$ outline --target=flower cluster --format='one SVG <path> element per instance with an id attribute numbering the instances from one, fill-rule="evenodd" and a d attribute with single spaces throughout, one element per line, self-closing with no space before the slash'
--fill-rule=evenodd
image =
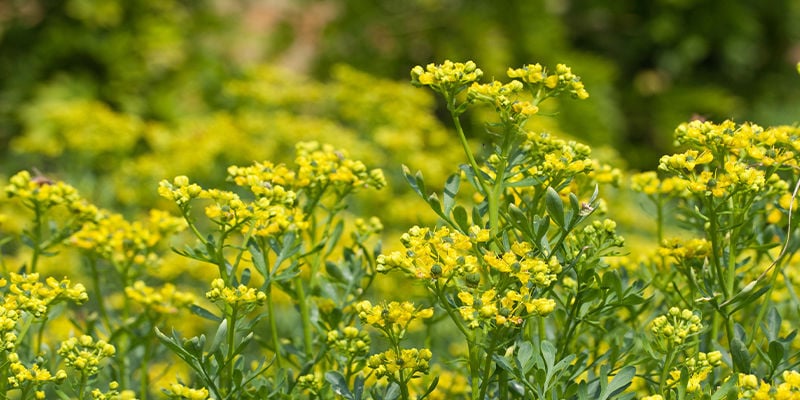
<path id="1" fill-rule="evenodd" d="M 59 369 L 54 375 L 50 371 L 37 364 L 33 364 L 30 368 L 22 363 L 17 353 L 9 353 L 7 357 L 12 375 L 7 377 L 9 385 L 13 388 L 19 388 L 24 385 L 30 385 L 37 387 L 45 383 L 52 382 L 60 383 L 67 379 L 67 375 L 66 371 Z"/>
<path id="2" fill-rule="evenodd" d="M 192 200 L 199 197 L 203 191 L 202 187 L 195 183 L 190 183 L 189 177 L 182 175 L 176 177 L 170 182 L 166 180 L 162 180 L 159 184 L 158 191 L 158 195 L 174 202 L 180 207 L 186 206 Z"/>
<path id="3" fill-rule="evenodd" d="M 483 291 L 477 290 L 465 290 L 458 293 L 458 298 L 462 304 L 458 309 L 461 316 L 466 323 L 468 328 L 475 329 L 491 323 L 498 327 L 508 326 L 512 327 L 521 325 L 527 317 L 535 315 L 544 316 L 554 312 L 556 304 L 554 300 L 545 298 L 536 298 L 532 293 L 528 285 L 521 287 L 517 290 L 511 289 L 504 290 L 502 294 L 493 288 Z"/>
<path id="4" fill-rule="evenodd" d="M 469 102 L 486 103 L 492 105 L 500 115 L 500 119 L 506 121 L 519 121 L 532 115 L 536 114 L 539 110 L 538 106 L 529 100 L 519 100 L 518 97 L 524 86 L 520 81 L 513 80 L 505 84 L 495 80 L 489 83 L 482 84 L 475 82 L 469 87 L 467 96 Z"/>
<path id="5" fill-rule="evenodd" d="M 213 302 L 241 309 L 247 312 L 264 303 L 267 297 L 265 293 L 254 288 L 250 288 L 244 285 L 240 285 L 235 288 L 226 286 L 223 279 L 217 278 L 212 281 L 211 290 L 206 293 L 206 298 Z"/>
<path id="6" fill-rule="evenodd" d="M 73 337 L 61 343 L 61 345 L 58 350 L 58 354 L 63 358 L 66 365 L 87 376 L 94 376 L 99 370 L 100 363 L 105 359 L 114 356 L 116 352 L 115 347 L 103 340 L 99 340 L 95 341 L 91 336 L 85 335 L 78 337 Z"/>
<path id="7" fill-rule="evenodd" d="M 340 192 L 345 192 L 352 189 L 365 188 L 380 189 L 386 185 L 386 181 L 382 171 L 378 169 L 369 170 L 361 161 L 349 159 L 343 150 L 337 150 L 333 146 L 316 142 L 301 142 L 296 145 L 297 155 L 295 161 L 298 168 L 295 184 L 299 187 L 323 188 L 331 184 Z"/>
<path id="8" fill-rule="evenodd" d="M 701 322 L 700 316 L 687 309 L 682 310 L 677 307 L 673 307 L 669 309 L 667 314 L 656 317 L 651 323 L 649 329 L 653 335 L 655 347 L 660 351 L 667 353 L 672 349 L 678 348 L 686 342 L 691 337 L 696 335 L 702 330 L 703 326 Z"/>
<path id="9" fill-rule="evenodd" d="M 169 398 L 178 399 L 201 400 L 205 400 L 209 398 L 209 391 L 205 388 L 195 389 L 191 388 L 179 383 L 173 383 L 165 392 Z"/>
<path id="10" fill-rule="evenodd" d="M 399 382 L 405 382 L 420 376 L 417 374 L 427 374 L 429 370 L 432 354 L 429 349 L 420 349 L 412 348 L 410 349 L 402 349 L 399 354 L 393 349 L 369 357 L 367 364 L 375 373 L 378 378 L 387 377 L 390 381 Z"/>
<path id="11" fill-rule="evenodd" d="M 689 147 L 684 153 L 662 156 L 658 168 L 683 181 L 675 187 L 685 187 L 690 193 L 700 196 L 712 196 L 716 198 L 725 198 L 739 192 L 760 193 L 772 188 L 779 179 L 774 173 L 779 169 L 793 168 L 797 167 L 797 160 L 795 156 L 800 148 L 796 141 L 800 136 L 800 130 L 793 127 L 780 127 L 765 129 L 754 124 L 744 124 L 738 125 L 731 121 L 725 121 L 719 124 L 706 121 L 694 121 L 680 125 L 675 132 L 676 144 Z"/>
<path id="12" fill-rule="evenodd" d="M 783 382 L 777 385 L 773 385 L 759 380 L 755 375 L 747 374 L 739 374 L 737 384 L 739 391 L 739 399 L 770 400 L 774 399 L 779 400 L 792 400 L 800 398 L 800 372 L 788 370 L 782 373 Z"/>
<path id="13" fill-rule="evenodd" d="M 555 73 L 550 73 L 541 65 L 537 63 L 526 65 L 520 68 L 508 68 L 507 75 L 512 78 L 519 78 L 524 82 L 537 88 L 545 89 L 553 92 L 550 96 L 563 92 L 570 93 L 574 97 L 580 99 L 587 99 L 589 95 L 579 77 L 573 73 L 569 67 L 563 64 L 557 64 Z"/>
<path id="14" fill-rule="evenodd" d="M 355 309 L 358 314 L 359 319 L 364 323 L 372 326 L 387 333 L 396 338 L 402 338 L 413 321 L 419 319 L 427 319 L 433 317 L 433 308 L 419 308 L 410 302 L 391 302 L 383 305 L 377 304 L 373 305 L 370 301 L 365 300 L 355 304 Z"/>
<path id="15" fill-rule="evenodd" d="M 72 216 L 76 216 L 80 220 L 95 219 L 98 209 L 82 197 L 75 188 L 61 181 L 55 181 L 40 175 L 32 177 L 29 171 L 23 170 L 11 177 L 5 191 L 8 197 L 20 199 L 25 206 L 38 212 L 44 212 L 58 206 L 64 206 Z"/>
<path id="16" fill-rule="evenodd" d="M 483 71 L 477 67 L 475 63 L 471 61 L 464 63 L 445 60 L 443 64 L 438 65 L 431 63 L 424 68 L 418 65 L 411 70 L 411 83 L 417 86 L 429 86 L 435 91 L 442 93 L 454 94 L 466 88 L 469 84 L 478 80 L 483 76 Z"/>
<path id="17" fill-rule="evenodd" d="M 663 179 L 659 178 L 657 172 L 653 171 L 648 171 L 632 175 L 630 179 L 631 183 L 630 188 L 635 191 L 643 193 L 649 196 L 654 196 L 658 195 L 679 197 L 685 195 L 688 184 L 686 180 L 676 177 L 667 177 Z"/>
<path id="18" fill-rule="evenodd" d="M 311 395 L 317 396 L 319 392 L 323 387 L 323 383 L 321 379 L 315 374 L 312 373 L 308 374 L 302 375 L 297 378 L 297 384 L 299 388 Z"/>
<path id="19" fill-rule="evenodd" d="M 511 180 L 521 180 L 525 178 L 529 178 L 538 183 L 528 188 L 523 188 L 522 192 L 532 191 L 536 188 L 559 187 L 563 184 L 571 181 L 578 175 L 591 172 L 594 168 L 595 162 L 591 157 L 591 147 L 574 141 L 569 141 L 557 138 L 547 133 L 527 132 L 524 140 L 519 147 L 524 156 L 512 171 Z"/>
<path id="20" fill-rule="evenodd" d="M 665 257 L 673 257 L 677 263 L 681 263 L 686 260 L 697 259 L 703 259 L 711 254 L 711 243 L 707 240 L 703 238 L 683 239 L 685 238 L 671 238 L 664 241 L 658 251 L 658 255 Z"/>
<path id="21" fill-rule="evenodd" d="M 183 229 L 185 225 L 182 219 L 170 216 L 167 212 L 153 210 L 150 215 L 148 226 L 139 221 L 130 222 L 121 214 L 101 212 L 101 217 L 94 221 L 84 223 L 80 230 L 74 233 L 69 239 L 69 243 L 77 248 L 109 261 L 115 266 L 140 265 L 155 265 L 158 259 L 155 248 L 170 235 Z"/>
<path id="22" fill-rule="evenodd" d="M 137 400 L 134 392 L 130 390 L 119 391 L 119 383 L 115 381 L 111 381 L 108 386 L 109 389 L 106 393 L 97 388 L 92 390 L 91 395 L 93 400 Z"/>
<path id="23" fill-rule="evenodd" d="M 689 376 L 687 391 L 691 393 L 697 392 L 700 388 L 702 382 L 706 379 L 716 366 L 721 365 L 722 353 L 717 351 L 707 353 L 699 352 L 695 356 L 685 361 L 684 366 L 688 372 Z M 681 368 L 670 371 L 670 376 L 667 380 L 667 385 L 672 386 L 681 381 Z"/>
<path id="24" fill-rule="evenodd" d="M 453 278 L 462 277 L 478 271 L 479 266 L 477 257 L 472 252 L 474 242 L 488 242 L 488 231 L 475 226 L 470 236 L 443 226 L 433 230 L 427 227 L 414 226 L 401 236 L 401 241 L 406 250 L 405 252 L 395 251 L 386 255 L 382 254 L 377 257 L 378 270 L 384 272 L 397 268 L 416 278 L 425 280 L 434 279 L 438 280 L 445 284 L 454 283 Z"/>
<path id="25" fill-rule="evenodd" d="M 8 289 L 9 295 L 4 298 L 3 328 L 10 324 L 13 319 L 18 317 L 14 310 L 29 312 L 36 318 L 44 317 L 52 306 L 62 301 L 71 301 L 80 305 L 89 299 L 84 286 L 79 283 L 73 284 L 66 278 L 60 281 L 48 276 L 45 282 L 41 282 L 38 273 L 24 274 L 10 273 L 9 279 L 10 283 Z M 4 279 L 0 279 L 0 286 L 5 286 L 8 282 Z"/>
<path id="26" fill-rule="evenodd" d="M 177 313 L 179 309 L 187 307 L 195 302 L 195 296 L 191 293 L 178 291 L 173 284 L 167 283 L 158 289 L 147 285 L 144 281 L 138 280 L 131 286 L 125 288 L 125 295 L 135 303 L 140 304 L 149 313 L 160 315 L 172 315 Z"/>
<path id="27" fill-rule="evenodd" d="M 361 331 L 354 327 L 346 327 L 342 330 L 333 330 L 328 332 L 326 340 L 329 347 L 338 353 L 344 355 L 351 360 L 360 357 L 366 356 L 369 352 L 371 340 L 368 331 Z"/>

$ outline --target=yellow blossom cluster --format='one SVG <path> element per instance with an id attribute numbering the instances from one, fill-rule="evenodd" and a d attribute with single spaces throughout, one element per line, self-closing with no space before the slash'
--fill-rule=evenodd
<path id="1" fill-rule="evenodd" d="M 800 373 L 792 370 L 787 370 L 782 373 L 782 383 L 773 385 L 759 380 L 755 375 L 747 374 L 739 374 L 737 384 L 739 390 L 739 394 L 738 398 L 742 399 L 763 400 L 795 400 L 800 399 Z"/>
<path id="2" fill-rule="evenodd" d="M 418 308 L 412 303 L 407 301 L 401 302 L 394 301 L 387 304 L 377 304 L 373 305 L 370 301 L 365 300 L 355 304 L 355 308 L 359 318 L 363 323 L 367 324 L 391 334 L 397 338 L 402 338 L 413 321 L 419 319 L 427 319 L 433 317 L 433 308 Z"/>
<path id="3" fill-rule="evenodd" d="M 515 180 L 530 177 L 534 178 L 538 183 L 535 187 L 545 187 L 549 186 L 556 187 L 578 175 L 591 172 L 594 168 L 596 163 L 591 157 L 591 148 L 585 144 L 556 138 L 547 133 L 527 132 L 525 139 L 519 146 L 525 157 L 520 166 L 511 171 L 516 175 L 520 175 Z M 614 175 L 620 175 L 609 170 L 612 180 Z"/>
<path id="4" fill-rule="evenodd" d="M 666 257 L 673 257 L 679 263 L 689 259 L 702 259 L 711 255 L 711 243 L 707 240 L 703 238 L 694 238 L 690 239 L 678 238 L 671 238 L 664 240 L 657 252 L 659 256 Z"/>
<path id="5" fill-rule="evenodd" d="M 406 249 L 405 252 L 395 251 L 387 255 L 382 254 L 377 257 L 378 270 L 383 272 L 396 268 L 418 279 L 437 279 L 444 283 L 454 283 L 451 278 L 460 277 L 478 271 L 478 259 L 472 252 L 474 242 L 486 242 L 489 238 L 488 230 L 475 226 L 471 231 L 469 236 L 443 226 L 433 230 L 427 227 L 414 226 L 401 236 L 401 242 Z"/>
<path id="6" fill-rule="evenodd" d="M 112 345 L 103 340 L 99 340 L 95 341 L 91 336 L 85 335 L 78 337 L 72 337 L 61 343 L 57 353 L 63 358 L 66 365 L 74 369 L 87 376 L 94 376 L 99 370 L 100 364 L 103 360 L 114 356 L 116 352 L 115 346 Z"/>
<path id="7" fill-rule="evenodd" d="M 30 172 L 23 170 L 11 177 L 8 184 L 4 189 L 7 197 L 20 199 L 25 206 L 38 212 L 44 212 L 58 206 L 62 206 L 73 216 L 80 220 L 94 219 L 98 211 L 97 207 L 82 198 L 75 188 L 61 181 L 54 181 L 43 176 L 31 176 Z"/>
<path id="8" fill-rule="evenodd" d="M 38 273 L 26 274 L 10 273 L 8 281 L 4 278 L 0 280 L 0 286 L 8 285 L 7 294 L 3 299 L 4 314 L 3 319 L 3 330 L 19 315 L 14 310 L 27 312 L 38 318 L 45 317 L 50 307 L 59 302 L 68 300 L 80 305 L 89 299 L 85 288 L 80 282 L 73 285 L 69 279 L 58 280 L 51 277 L 46 278 L 45 282 L 41 282 Z"/>
<path id="9" fill-rule="evenodd" d="M 544 316 L 554 312 L 556 304 L 554 300 L 545 298 L 537 298 L 531 293 L 531 289 L 527 286 L 521 286 L 518 290 L 510 289 L 504 290 L 501 295 L 494 287 L 482 292 L 478 290 L 465 290 L 458 293 L 458 298 L 462 305 L 457 309 L 469 328 L 474 329 L 481 327 L 487 324 L 493 324 L 498 327 L 506 326 L 510 327 L 521 326 L 526 317 L 535 315 Z"/>
<path id="10" fill-rule="evenodd" d="M 48 382 L 53 382 L 60 383 L 67 379 L 67 373 L 62 369 L 57 370 L 54 375 L 50 371 L 36 363 L 29 367 L 22 363 L 17 353 L 9 353 L 7 357 L 9 364 L 9 368 L 11 375 L 7 377 L 9 385 L 13 388 L 19 388 L 24 385 L 31 384 L 37 387 Z"/>
<path id="11" fill-rule="evenodd" d="M 187 205 L 192 200 L 199 197 L 203 191 L 202 187 L 195 183 L 191 183 L 188 177 L 184 175 L 180 175 L 175 177 L 172 181 L 163 180 L 159 183 L 158 194 L 163 197 L 174 202 L 180 207 Z"/>
<path id="12" fill-rule="evenodd" d="M 681 196 L 685 195 L 688 184 L 686 180 L 676 177 L 667 177 L 660 179 L 656 171 L 648 171 L 632 175 L 630 179 L 631 181 L 630 188 L 635 191 L 643 193 L 650 196 L 660 195 L 669 196 Z"/>
<path id="13" fill-rule="evenodd" d="M 172 383 L 167 392 L 169 398 L 183 399 L 196 400 L 205 400 L 209 398 L 209 391 L 205 388 L 196 389 L 188 387 L 182 384 L 178 383 Z"/>
<path id="14" fill-rule="evenodd" d="M 273 202 L 270 198 L 260 197 L 251 202 L 243 201 L 239 195 L 233 192 L 214 189 L 203 190 L 200 197 L 211 199 L 213 203 L 205 208 L 205 215 L 216 223 L 225 231 L 238 230 L 245 234 L 250 234 L 258 236 L 272 236 L 279 235 L 288 231 L 295 231 L 304 229 L 307 225 L 304 216 L 300 210 L 292 206 L 294 194 L 288 195 L 282 199 L 283 203 L 279 202 Z"/>
<path id="15" fill-rule="evenodd" d="M 585 99 L 589 97 L 589 93 L 585 90 L 584 84 L 581 82 L 580 77 L 571 72 L 571 68 L 563 64 L 556 64 L 555 73 L 549 73 L 540 63 L 526 65 L 520 68 L 508 68 L 507 75 L 512 78 L 518 78 L 528 84 L 542 87 L 554 92 L 566 92 L 571 94 L 576 98 L 581 99 Z"/>
<path id="16" fill-rule="evenodd" d="M 157 261 L 156 246 L 172 234 L 185 228 L 185 223 L 181 218 L 173 217 L 164 211 L 154 210 L 150 213 L 149 221 L 147 225 L 139 221 L 130 222 L 121 214 L 101 212 L 96 221 L 85 222 L 82 227 L 69 238 L 69 243 L 77 248 L 104 259 L 108 260 L 117 266 L 134 265 L 154 265 Z"/>
<path id="17" fill-rule="evenodd" d="M 689 148 L 682 153 L 662 156 L 658 168 L 683 182 L 674 186 L 679 190 L 685 187 L 690 193 L 700 196 L 712 196 L 716 198 L 724 198 L 738 192 L 758 193 L 768 189 L 773 189 L 780 179 L 775 173 L 778 169 L 797 168 L 798 137 L 800 139 L 800 128 L 784 126 L 766 129 L 754 124 L 737 124 L 729 120 L 718 124 L 706 121 L 693 121 L 680 125 L 675 132 L 676 144 Z"/>
<path id="18" fill-rule="evenodd" d="M 346 152 L 336 149 L 331 145 L 314 142 L 301 142 L 296 145 L 297 155 L 295 159 L 298 168 L 295 183 L 296 187 L 304 187 L 308 186 L 321 188 L 331 185 L 340 190 L 346 190 L 362 188 L 369 188 L 380 189 L 386 185 L 386 181 L 382 171 L 378 169 L 369 170 L 363 162 L 348 158 Z"/>
<path id="19" fill-rule="evenodd" d="M 109 388 L 108 392 L 103 392 L 99 389 L 92 390 L 91 395 L 93 400 L 136 400 L 135 393 L 131 390 L 127 390 L 119 391 L 119 384 L 115 381 L 111 381 L 108 386 Z"/>
<path id="20" fill-rule="evenodd" d="M 140 304 L 148 313 L 152 313 L 158 315 L 171 315 L 175 314 L 182 308 L 187 307 L 195 302 L 195 297 L 193 293 L 178 291 L 174 284 L 166 283 L 160 288 L 149 287 L 144 281 L 138 280 L 131 286 L 125 288 L 125 295 L 135 303 Z"/>
<path id="21" fill-rule="evenodd" d="M 252 193 L 258 197 L 267 197 L 271 199 L 277 198 L 281 202 L 287 202 L 280 200 L 295 195 L 285 188 L 295 187 L 296 175 L 294 171 L 284 164 L 275 164 L 269 161 L 263 162 L 256 162 L 249 166 L 244 167 L 238 166 L 232 166 L 228 167 L 228 176 L 236 185 L 249 188 Z M 289 199 L 288 203 L 292 202 L 293 198 Z"/>
<path id="22" fill-rule="evenodd" d="M 701 331 L 703 327 L 700 316 L 687 309 L 682 310 L 677 307 L 673 307 L 668 310 L 667 314 L 656 317 L 650 324 L 649 329 L 654 337 L 653 343 L 657 349 L 663 352 L 667 352 L 682 345 L 691 337 L 696 335 Z"/>
<path id="23" fill-rule="evenodd" d="M 684 366 L 688 372 L 689 376 L 688 382 L 686 390 L 690 393 L 694 393 L 700 390 L 701 384 L 709 375 L 713 370 L 713 368 L 721 364 L 722 356 L 721 352 L 717 351 L 707 353 L 699 352 L 693 357 L 685 361 Z M 667 385 L 672 386 L 681 381 L 681 368 L 670 371 L 670 376 L 667 380 Z"/>
<path id="24" fill-rule="evenodd" d="M 419 377 L 419 374 L 427 374 L 430 368 L 430 360 L 432 357 L 432 352 L 428 349 L 420 349 L 412 348 L 410 349 L 401 349 L 399 354 L 393 349 L 371 356 L 367 361 L 367 366 L 373 370 L 378 378 L 389 377 L 391 381 L 402 382 L 406 382 L 411 379 Z"/>
<path id="25" fill-rule="evenodd" d="M 299 388 L 311 395 L 318 395 L 318 393 L 323 387 L 323 381 L 316 374 L 310 373 L 303 375 L 299 376 L 297 380 L 297 384 Z"/>
<path id="26" fill-rule="evenodd" d="M 223 279 L 217 278 L 212 281 L 211 290 L 206 293 L 206 298 L 211 301 L 216 303 L 220 303 L 248 311 L 265 302 L 267 297 L 265 293 L 254 288 L 250 288 L 244 285 L 240 285 L 235 288 L 226 286 Z"/>
<path id="27" fill-rule="evenodd" d="M 555 280 L 562 269 L 561 265 L 557 259 L 553 257 L 546 261 L 538 258 L 530 258 L 529 255 L 533 250 L 533 246 L 527 242 L 514 242 L 511 246 L 511 250 L 506 252 L 501 255 L 489 250 L 482 258 L 491 269 L 498 272 L 503 275 L 507 275 L 515 277 L 522 286 L 527 286 L 529 282 L 540 288 L 545 288 L 550 286 Z"/>
<path id="28" fill-rule="evenodd" d="M 519 80 L 513 80 L 505 84 L 495 80 L 489 83 L 482 84 L 475 82 L 469 87 L 467 97 L 469 101 L 479 103 L 486 103 L 494 106 L 502 119 L 512 120 L 517 120 L 518 116 L 526 117 L 536 114 L 539 110 L 538 106 L 528 100 L 519 100 L 518 97 L 524 86 Z"/>
<path id="29" fill-rule="evenodd" d="M 341 330 L 333 330 L 328 332 L 326 340 L 329 347 L 341 354 L 346 355 L 349 359 L 366 356 L 369 352 L 371 340 L 368 332 L 349 326 Z"/>
<path id="30" fill-rule="evenodd" d="M 418 65 L 411 70 L 411 83 L 418 86 L 430 86 L 433 90 L 444 93 L 449 93 L 452 91 L 459 91 L 471 83 L 480 79 L 483 75 L 483 71 L 477 67 L 473 61 L 468 61 L 464 63 L 445 60 L 442 64 L 438 65 L 431 63 L 424 68 Z"/>

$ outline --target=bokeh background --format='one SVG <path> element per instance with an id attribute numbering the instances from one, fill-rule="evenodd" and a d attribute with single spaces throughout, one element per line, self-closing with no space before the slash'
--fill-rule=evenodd
<path id="1" fill-rule="evenodd" d="M 330 142 L 369 163 L 386 168 L 393 188 L 374 200 L 398 222 L 409 223 L 430 217 L 409 211 L 407 193 L 398 174 L 400 163 L 424 170 L 430 182 L 443 182 L 460 156 L 449 148 L 454 143 L 435 97 L 407 84 L 410 67 L 446 59 L 476 61 L 490 77 L 505 78 L 505 68 L 535 62 L 547 65 L 565 62 L 582 77 L 592 97 L 587 101 L 557 103 L 558 118 L 542 117 L 535 126 L 585 141 L 620 168 L 653 169 L 660 155 L 671 151 L 671 133 L 677 124 L 692 118 L 749 120 L 763 125 L 792 124 L 800 119 L 800 83 L 794 66 L 800 59 L 800 4 L 795 0 L 741 1 L 633 0 L 506 0 L 499 2 L 460 0 L 337 0 L 315 1 L 265 0 L 1 0 L 0 13 L 0 178 L 31 168 L 70 182 L 102 206 L 132 213 L 159 203 L 154 189 L 159 180 L 183 173 L 209 185 L 221 183 L 226 165 L 269 159 L 285 162 L 294 143 L 302 139 Z M 477 146 L 481 143 L 481 126 L 470 129 Z"/>

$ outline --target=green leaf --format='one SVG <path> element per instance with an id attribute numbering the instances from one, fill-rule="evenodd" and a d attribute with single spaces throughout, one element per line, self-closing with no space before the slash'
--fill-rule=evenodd
<path id="1" fill-rule="evenodd" d="M 513 226 L 523 232 L 526 236 L 531 237 L 534 235 L 531 229 L 532 225 L 527 217 L 523 211 L 517 206 L 513 204 L 509 204 L 508 208 L 508 212 L 510 217 L 510 221 Z"/>
<path id="2" fill-rule="evenodd" d="M 527 374 L 533 365 L 533 346 L 530 341 L 520 342 L 517 357 L 517 361 L 521 370 L 522 374 Z"/>
<path id="3" fill-rule="evenodd" d="M 599 400 L 609 399 L 622 392 L 629 386 L 636 372 L 636 368 L 632 366 L 626 366 L 621 369 L 608 384 L 601 393 Z"/>
<path id="4" fill-rule="evenodd" d="M 355 400 L 353 395 L 349 389 L 345 378 L 340 372 L 336 371 L 329 371 L 324 374 L 326 380 L 330 383 L 332 388 L 335 393 L 347 399 L 351 400 Z"/>
<path id="5" fill-rule="evenodd" d="M 785 349 L 783 345 L 778 341 L 770 341 L 768 347 L 768 356 L 773 370 L 777 368 L 783 360 L 785 353 Z"/>
<path id="6" fill-rule="evenodd" d="M 548 187 L 545 196 L 545 205 L 549 215 L 553 220 L 557 224 L 563 228 L 565 223 L 564 206 L 562 201 L 559 195 L 552 187 Z"/>
<path id="7" fill-rule="evenodd" d="M 220 346 L 225 339 L 227 335 L 228 329 L 228 324 L 227 319 L 223 319 L 220 324 L 211 343 L 210 347 L 208 351 L 212 353 L 216 352 L 220 347 Z M 234 349 L 228 349 L 228 351 L 232 351 Z"/>
<path id="8" fill-rule="evenodd" d="M 421 172 L 417 172 L 416 176 L 413 175 L 407 166 L 402 165 L 402 173 L 407 182 L 414 192 L 420 196 L 424 198 L 425 194 L 424 179 L 423 181 Z"/>
<path id="9" fill-rule="evenodd" d="M 436 376 L 428 387 L 426 391 L 426 392 L 419 396 L 417 396 L 417 399 L 423 399 L 433 392 L 438 384 L 439 380 L 439 376 Z"/>
<path id="10" fill-rule="evenodd" d="M 456 205 L 452 210 L 452 215 L 455 222 L 458 226 L 464 232 L 468 232 L 470 227 L 466 210 L 462 205 Z"/>
<path id="11" fill-rule="evenodd" d="M 440 201 L 436 193 L 432 193 L 431 195 L 427 197 L 427 202 L 434 212 L 439 215 L 444 217 L 444 214 L 442 210 L 442 206 Z"/>
<path id="12" fill-rule="evenodd" d="M 479 206 L 477 206 L 472 208 L 472 224 L 477 226 L 484 227 L 484 224 L 482 218 L 482 213 Z"/>
<path id="13" fill-rule="evenodd" d="M 739 391 L 737 385 L 738 377 L 734 374 L 732 378 L 727 380 L 711 397 L 710 400 L 732 400 L 738 398 L 738 393 Z"/>
<path id="14" fill-rule="evenodd" d="M 444 214 L 449 215 L 451 210 L 455 203 L 455 196 L 457 195 L 460 185 L 460 175 L 461 174 L 457 173 L 450 176 L 447 180 L 445 184 L 443 195 L 443 200 Z"/>
<path id="15" fill-rule="evenodd" d="M 765 327 L 762 323 L 762 329 L 766 335 L 768 340 L 771 341 L 777 340 L 779 337 L 780 328 L 782 323 L 782 319 L 780 315 L 775 306 L 771 306 L 768 310 L 765 320 L 767 325 Z"/>
<path id="16" fill-rule="evenodd" d="M 241 275 L 240 281 L 242 285 L 246 285 L 250 282 L 251 276 L 251 270 L 248 268 L 244 268 Z"/>
<path id="17" fill-rule="evenodd" d="M 506 358 L 501 355 L 497 354 L 492 355 L 492 359 L 497 365 L 499 367 L 506 371 L 511 372 L 513 372 L 513 368 Z"/>
<path id="18" fill-rule="evenodd" d="M 214 314 L 210 311 L 196 304 L 192 304 L 190 307 L 190 311 L 194 314 L 203 318 L 216 322 L 222 321 L 222 318 Z"/>
<path id="19" fill-rule="evenodd" d="M 384 400 L 394 400 L 400 397 L 401 393 L 400 388 L 396 383 L 392 382 L 387 388 L 385 393 L 383 397 Z"/>
<path id="20" fill-rule="evenodd" d="M 262 251 L 255 240 L 251 238 L 247 243 L 248 249 L 252 257 L 251 258 L 254 265 L 257 271 L 265 278 L 269 276 L 269 271 L 264 259 Z"/>
<path id="21" fill-rule="evenodd" d="M 751 364 L 751 359 L 748 351 L 746 346 L 743 341 L 738 338 L 733 338 L 730 349 L 735 371 L 747 374 L 751 373 L 750 372 Z"/>

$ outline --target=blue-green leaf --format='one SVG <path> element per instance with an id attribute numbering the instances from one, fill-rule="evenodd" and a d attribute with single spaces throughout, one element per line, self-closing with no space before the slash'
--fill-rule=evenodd
<path id="1" fill-rule="evenodd" d="M 743 373 L 748 374 L 750 373 L 751 363 L 751 359 L 747 347 L 743 341 L 738 338 L 734 338 L 731 342 L 731 349 L 730 349 L 735 371 Z"/>
<path id="2" fill-rule="evenodd" d="M 190 311 L 194 314 L 203 318 L 216 322 L 222 321 L 222 318 L 214 314 L 210 311 L 196 304 L 192 304 L 190 307 Z"/>
<path id="3" fill-rule="evenodd" d="M 562 201 L 559 195 L 552 187 L 548 187 L 545 196 L 545 205 L 549 215 L 554 222 L 563 228 L 565 223 L 564 206 Z"/>
<path id="4" fill-rule="evenodd" d="M 448 216 L 455 203 L 455 197 L 457 194 L 460 187 L 460 174 L 457 173 L 450 176 L 447 180 L 445 184 L 443 195 L 443 213 Z"/>
<path id="5" fill-rule="evenodd" d="M 349 400 L 354 400 L 353 395 L 349 389 L 345 378 L 340 372 L 336 371 L 329 371 L 324 374 L 326 380 L 330 383 L 332 388 L 335 393 Z"/>

